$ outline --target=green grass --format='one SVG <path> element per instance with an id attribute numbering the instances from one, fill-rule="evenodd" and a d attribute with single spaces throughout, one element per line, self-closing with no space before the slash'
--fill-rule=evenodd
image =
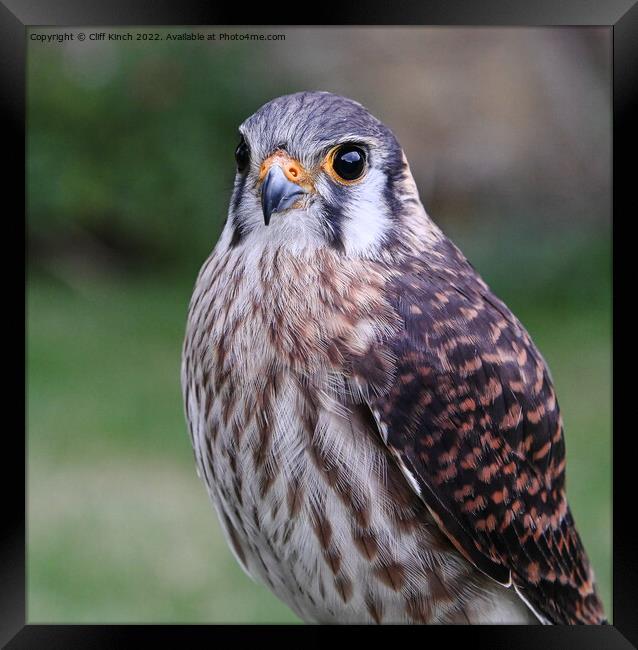
<path id="1" fill-rule="evenodd" d="M 112 453 L 108 456 L 61 464 L 32 462 L 30 466 L 28 600 L 29 622 L 97 623 L 168 622 L 194 623 L 293 622 L 296 617 L 263 587 L 252 582 L 237 565 L 227 548 L 204 490 L 193 470 L 184 463 L 144 456 Z"/>
<path id="2" fill-rule="evenodd" d="M 299 620 L 266 589 L 245 577 L 226 546 L 203 486 L 197 477 L 183 416 L 179 383 L 179 364 L 186 309 L 193 282 L 164 278 L 100 277 L 65 271 L 63 282 L 38 276 L 30 277 L 28 297 L 28 614 L 30 623 L 165 622 L 294 622 Z M 566 424 L 568 491 L 575 517 L 593 563 L 607 611 L 611 615 L 611 383 L 610 316 L 608 293 L 598 291 L 589 303 L 578 304 L 544 299 L 542 291 L 516 292 L 516 278 L 506 282 L 487 278 L 518 313 L 550 365 Z"/>

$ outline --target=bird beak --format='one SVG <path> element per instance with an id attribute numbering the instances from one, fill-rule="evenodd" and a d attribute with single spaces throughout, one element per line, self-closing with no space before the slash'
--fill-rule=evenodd
<path id="1" fill-rule="evenodd" d="M 281 212 L 292 207 L 299 198 L 307 194 L 307 190 L 299 184 L 306 178 L 306 174 L 299 164 L 286 156 L 279 154 L 266 161 L 262 169 L 264 174 L 261 191 L 261 202 L 265 225 L 269 225 L 272 213 Z"/>

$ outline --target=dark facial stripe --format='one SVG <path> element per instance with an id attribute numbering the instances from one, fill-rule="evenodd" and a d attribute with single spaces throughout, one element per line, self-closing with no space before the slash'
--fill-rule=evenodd
<path id="1" fill-rule="evenodd" d="M 397 217 L 401 213 L 402 205 L 401 201 L 397 197 L 397 188 L 404 175 L 404 167 L 402 151 L 399 145 L 395 142 L 390 151 L 388 159 L 384 166 L 384 171 L 386 178 L 386 182 L 383 195 L 389 210 L 393 217 Z"/>
<path id="2" fill-rule="evenodd" d="M 242 240 L 245 234 L 245 230 L 236 215 L 240 205 L 246 181 L 246 174 L 240 176 L 234 192 L 231 205 L 233 217 L 231 222 L 233 229 L 233 234 L 231 239 L 230 246 L 232 248 L 236 247 Z"/>
<path id="3" fill-rule="evenodd" d="M 343 222 L 345 218 L 344 211 L 345 206 L 348 200 L 347 188 L 334 185 L 332 189 L 331 195 L 328 201 L 327 223 L 325 227 L 325 232 L 328 243 L 334 249 L 343 253 L 345 250 L 343 239 Z"/>
<path id="4" fill-rule="evenodd" d="M 235 213 L 239 208 L 243 194 L 243 190 L 246 182 L 247 177 L 245 173 L 244 175 L 240 175 L 234 191 L 232 202 L 232 209 Z"/>

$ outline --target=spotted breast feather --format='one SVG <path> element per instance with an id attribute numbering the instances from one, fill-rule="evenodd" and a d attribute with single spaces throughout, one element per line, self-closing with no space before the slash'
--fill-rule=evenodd
<path id="1" fill-rule="evenodd" d="M 512 586 L 543 623 L 604 623 L 601 603 L 595 592 L 592 572 L 565 498 L 565 449 L 561 416 L 547 366 L 520 323 L 492 293 L 451 242 L 444 241 L 439 252 L 444 263 L 438 265 L 415 258 L 404 260 L 402 272 L 389 281 L 388 292 L 405 325 L 388 344 L 397 364 L 395 383 L 388 392 L 368 401 L 380 432 L 414 490 L 420 494 L 437 522 L 465 558 L 500 583 Z"/>

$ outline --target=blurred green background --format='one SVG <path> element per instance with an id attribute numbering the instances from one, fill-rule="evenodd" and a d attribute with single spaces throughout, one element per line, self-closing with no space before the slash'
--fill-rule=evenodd
<path id="1" fill-rule="evenodd" d="M 271 97 L 304 89 L 326 89 L 358 99 L 393 129 L 404 146 L 428 212 L 454 240 L 527 327 L 551 367 L 566 425 L 568 495 L 611 618 L 611 415 L 610 34 L 608 29 L 420 29 L 235 29 L 227 32 L 286 34 L 284 42 L 71 42 L 61 45 L 28 41 L 28 622 L 292 622 L 298 619 L 268 591 L 245 576 L 228 551 L 204 489 L 197 476 L 183 415 L 179 383 L 180 356 L 187 306 L 197 270 L 216 241 L 230 196 L 238 124 Z M 169 32 L 158 28 L 113 30 L 88 28 L 74 32 Z"/>

